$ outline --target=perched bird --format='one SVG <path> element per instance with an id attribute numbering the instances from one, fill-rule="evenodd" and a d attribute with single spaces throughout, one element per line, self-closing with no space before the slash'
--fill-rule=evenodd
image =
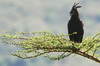
<path id="1" fill-rule="evenodd" d="M 69 39 L 74 42 L 77 43 L 81 43 L 83 38 L 84 31 L 83 26 L 83 24 L 79 17 L 79 12 L 78 14 L 77 8 L 80 8 L 82 6 L 76 6 L 80 3 L 74 3 L 74 4 L 71 11 L 70 12 L 71 17 L 68 23 L 68 29 Z M 76 34 L 72 34 L 75 32 L 76 32 Z"/>

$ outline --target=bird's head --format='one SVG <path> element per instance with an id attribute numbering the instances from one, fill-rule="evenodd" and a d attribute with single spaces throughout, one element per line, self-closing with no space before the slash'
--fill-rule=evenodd
<path id="1" fill-rule="evenodd" d="M 80 3 L 74 3 L 74 4 L 70 12 L 71 17 L 73 15 L 79 16 L 77 15 L 79 15 L 77 9 L 77 8 L 81 8 L 81 6 L 76 6 Z"/>

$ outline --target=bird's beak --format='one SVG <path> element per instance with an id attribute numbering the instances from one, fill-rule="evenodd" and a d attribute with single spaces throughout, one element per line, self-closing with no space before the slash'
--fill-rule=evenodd
<path id="1" fill-rule="evenodd" d="M 69 15 L 72 16 L 72 14 Z"/>

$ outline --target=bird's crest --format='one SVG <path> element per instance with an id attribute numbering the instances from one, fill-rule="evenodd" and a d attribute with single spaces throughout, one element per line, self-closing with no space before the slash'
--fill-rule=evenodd
<path id="1" fill-rule="evenodd" d="M 77 15 L 79 15 L 77 9 L 77 8 L 81 8 L 82 7 L 77 5 L 80 4 L 75 2 L 73 6 L 72 5 L 72 10 L 70 12 L 71 17 L 73 15 L 79 16 Z"/>
<path id="2" fill-rule="evenodd" d="M 77 3 L 75 2 L 72 8 L 77 9 L 77 8 L 81 8 L 81 6 L 76 6 L 80 3 Z"/>

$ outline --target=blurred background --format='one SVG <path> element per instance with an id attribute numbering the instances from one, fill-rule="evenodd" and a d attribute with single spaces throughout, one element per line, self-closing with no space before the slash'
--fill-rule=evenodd
<path id="1" fill-rule="evenodd" d="M 69 13 L 74 3 L 75 2 L 79 2 L 82 7 L 83 8 L 78 9 L 80 16 L 81 19 L 84 24 L 84 29 L 85 31 L 84 38 L 90 36 L 91 36 L 99 32 L 100 32 L 100 0 L 0 0 L 0 33 L 9 32 L 13 31 L 16 32 L 26 32 L 39 31 L 43 31 L 47 30 L 53 33 L 67 33 L 67 24 L 70 18 L 70 14 Z M 16 51 L 16 46 L 4 44 L 0 43 L 0 66 L 41 66 L 39 65 L 46 66 L 100 66 L 100 64 L 97 63 L 93 61 L 83 57 L 77 55 L 68 57 L 68 58 L 63 59 L 59 61 L 50 61 L 49 59 L 42 57 L 35 58 L 31 59 L 21 59 L 17 57 L 10 55 L 11 50 L 12 51 Z"/>

